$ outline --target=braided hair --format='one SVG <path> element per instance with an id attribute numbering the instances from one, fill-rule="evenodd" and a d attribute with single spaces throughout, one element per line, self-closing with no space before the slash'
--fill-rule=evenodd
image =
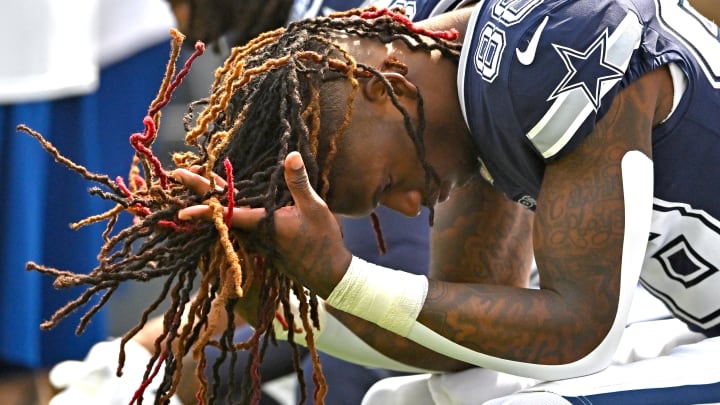
<path id="1" fill-rule="evenodd" d="M 160 111 L 204 47 L 201 43 L 177 76 L 174 67 L 184 37 L 174 30 L 173 48 L 165 79 L 145 118 L 145 131 L 129 137 L 137 152 L 127 180 L 92 173 L 61 155 L 48 141 L 27 126 L 18 128 L 37 138 L 54 159 L 98 185 L 89 192 L 117 204 L 113 209 L 71 225 L 77 227 L 101 221 L 108 221 L 98 264 L 89 274 L 80 274 L 29 262 L 27 268 L 55 277 L 55 288 L 88 287 L 79 297 L 61 308 L 40 327 L 50 328 L 98 294 L 102 298 L 82 317 L 76 333 L 81 333 L 89 320 L 123 282 L 167 277 L 157 299 L 144 311 L 138 324 L 122 337 L 117 373 L 122 374 L 125 344 L 144 326 L 152 312 L 169 297 L 162 334 L 155 342 L 155 350 L 133 402 L 141 403 L 144 390 L 162 365 L 166 369 L 154 403 L 166 404 L 179 386 L 183 357 L 191 351 L 198 361 L 196 374 L 202 385 L 196 397 L 201 404 L 225 401 L 218 397 L 220 362 L 229 356 L 232 370 L 237 350 L 249 350 L 252 357 L 242 381 L 243 403 L 257 403 L 260 398 L 259 366 L 268 344 L 276 344 L 272 324 L 280 305 L 288 325 L 296 325 L 289 304 L 290 291 L 298 298 L 300 315 L 314 367 L 315 402 L 322 405 L 326 387 L 311 332 L 318 327 L 318 297 L 281 271 L 284 264 L 273 246 L 273 211 L 294 203 L 283 176 L 283 160 L 290 151 L 299 151 L 305 162 L 312 187 L 325 199 L 330 186 L 328 178 L 339 140 L 348 125 L 360 80 L 375 76 L 382 82 L 405 119 L 405 126 L 425 170 L 428 188 L 437 176 L 424 157 L 422 96 L 415 121 L 398 101 L 391 86 L 377 68 L 359 63 L 332 38 L 341 33 L 387 42 L 402 41 L 412 49 L 427 52 L 436 51 L 456 61 L 460 50 L 454 31 L 432 32 L 415 26 L 402 14 L 370 7 L 292 23 L 286 28 L 263 33 L 243 46 L 234 48 L 224 64 L 217 69 L 209 97 L 193 102 L 185 118 L 187 151 L 173 154 L 174 163 L 178 168 L 202 167 L 197 171 L 208 178 L 212 190 L 200 196 L 173 180 L 151 151 L 160 123 Z M 246 342 L 234 342 L 234 307 L 253 283 L 260 292 L 255 334 Z M 230 218 L 224 211 L 236 205 L 264 208 L 268 214 L 253 233 L 229 228 Z M 179 209 L 203 203 L 213 208 L 213 221 L 188 222 L 177 219 Z M 212 383 L 205 378 L 205 346 L 219 347 L 223 354 L 212 367 Z M 306 398 L 298 350 L 290 327 L 288 339 L 294 350 L 293 359 L 304 402 Z M 115 233 L 112 229 L 122 211 L 134 214 L 135 223 Z M 228 322 L 220 336 L 214 336 L 209 328 L 225 313 Z M 339 84 L 348 89 L 339 100 L 335 88 Z M 404 67 L 394 58 L 385 62 L 395 68 Z M 217 187 L 216 175 L 226 180 L 227 187 Z"/>
<path id="2" fill-rule="evenodd" d="M 172 7 L 178 7 L 186 6 L 188 14 L 187 26 L 183 28 L 184 34 L 195 40 L 199 40 L 209 43 L 217 40 L 224 35 L 227 35 L 231 45 L 244 44 L 263 32 L 286 25 L 294 2 L 293 0 L 245 0 L 241 1 L 231 0 L 168 0 Z"/>

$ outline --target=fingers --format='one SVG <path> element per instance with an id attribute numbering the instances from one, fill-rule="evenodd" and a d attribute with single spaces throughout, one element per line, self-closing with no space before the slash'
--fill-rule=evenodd
<path id="1" fill-rule="evenodd" d="M 211 186 L 210 181 L 199 173 L 202 173 L 202 167 L 196 166 L 189 170 L 185 169 L 176 169 L 171 173 L 172 177 L 197 194 L 204 194 L 208 192 Z M 231 218 L 231 226 L 250 230 L 256 228 L 258 223 L 265 215 L 265 210 L 261 208 L 253 209 L 245 207 L 238 207 L 233 210 L 233 214 Z M 213 221 L 213 211 L 208 205 L 196 205 L 181 209 L 178 213 L 178 219 L 186 221 L 192 221 L 196 220 Z M 226 184 L 225 180 L 215 174 L 216 190 L 222 191 Z M 227 207 L 224 212 L 227 213 Z"/>
<path id="2" fill-rule="evenodd" d="M 176 169 L 170 173 L 171 176 L 189 189 L 198 194 L 203 194 L 207 193 L 210 189 L 210 181 L 204 177 L 198 174 L 186 169 Z"/>
<path id="3" fill-rule="evenodd" d="M 169 174 L 175 179 L 197 194 L 204 194 L 210 190 L 210 181 L 205 177 L 201 175 L 204 172 L 203 167 L 199 166 L 194 166 L 190 168 L 190 170 L 181 168 L 174 170 Z M 227 183 L 223 178 L 214 173 L 213 174 L 217 191 L 222 191 Z"/>
<path id="4" fill-rule="evenodd" d="M 288 154 L 285 160 L 285 176 L 286 182 L 296 204 L 303 207 L 308 207 L 308 204 L 319 203 L 324 204 L 320 198 L 313 189 L 310 184 L 308 178 L 302 158 L 299 152 L 294 151 Z"/>
<path id="5" fill-rule="evenodd" d="M 308 214 L 313 212 L 312 208 L 325 207 L 324 203 L 310 185 L 301 155 L 297 152 L 292 152 L 285 158 L 285 180 L 298 208 L 304 207 Z M 233 209 L 231 220 L 231 226 L 249 230 L 255 229 L 257 225 L 266 215 L 265 209 L 259 208 L 238 207 Z M 191 170 L 177 169 L 171 175 L 190 189 L 197 193 L 204 193 L 210 190 L 210 181 L 199 174 L 200 170 L 192 167 Z M 213 217 L 212 209 L 206 205 L 197 205 L 181 209 L 178 214 L 179 219 L 188 221 L 197 220 L 211 221 Z M 217 186 L 221 190 L 225 183 L 223 179 L 216 176 Z M 291 212 L 295 210 L 287 206 Z"/>
<path id="6" fill-rule="evenodd" d="M 266 213 L 265 209 L 261 208 L 248 208 L 242 207 L 233 209 L 233 214 L 231 218 L 231 225 L 234 227 L 248 230 L 252 230 L 256 228 L 258 223 L 265 217 Z M 213 217 L 212 209 L 207 205 L 197 205 L 178 210 L 178 219 L 185 221 L 193 221 L 197 220 L 212 221 Z M 227 212 L 227 208 L 224 208 L 224 216 Z"/>
<path id="7" fill-rule="evenodd" d="M 217 174 L 213 172 L 212 175 L 216 184 L 220 190 L 226 187 L 227 183 L 225 179 Z M 204 174 L 205 170 L 205 166 L 196 166 L 191 166 L 190 170 L 195 173 L 200 174 Z"/>

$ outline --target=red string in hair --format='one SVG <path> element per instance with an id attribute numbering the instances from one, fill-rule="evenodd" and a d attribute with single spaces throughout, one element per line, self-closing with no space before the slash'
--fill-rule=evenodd
<path id="1" fill-rule="evenodd" d="M 133 176 L 133 182 L 132 184 L 134 185 L 135 189 L 144 189 L 146 188 L 146 184 L 145 180 L 142 176 L 138 175 L 134 175 L 136 176 Z"/>
<path id="2" fill-rule="evenodd" d="M 186 61 L 182 69 L 178 73 L 166 90 L 161 101 L 151 106 L 146 115 L 153 116 L 162 108 L 169 103 L 172 94 L 181 83 L 185 76 L 188 74 L 195 59 L 204 53 L 206 48 L 204 43 L 198 40 L 195 45 L 194 51 Z"/>
<path id="3" fill-rule="evenodd" d="M 387 8 L 378 9 L 372 8 L 361 13 L 359 17 L 366 19 L 374 19 L 383 16 L 389 16 L 394 20 L 404 25 L 414 33 L 431 37 L 443 39 L 450 41 L 456 40 L 459 36 L 458 31 L 454 28 L 447 31 L 434 31 L 419 27 L 412 22 L 408 17 L 403 14 L 397 13 Z"/>
<path id="4" fill-rule="evenodd" d="M 387 248 L 386 244 L 382 235 L 381 227 L 379 218 L 376 212 L 373 211 L 370 216 L 374 232 L 375 232 L 377 244 L 378 244 L 379 251 L 381 255 L 385 255 L 387 252 Z"/>
<path id="5" fill-rule="evenodd" d="M 289 330 L 289 325 L 282 314 L 276 311 L 275 316 L 276 319 L 280 322 L 283 329 L 285 330 Z"/>
<path id="6" fill-rule="evenodd" d="M 150 162 L 153 169 L 153 174 L 160 179 L 160 183 L 163 189 L 168 189 L 168 184 L 167 175 L 164 170 L 160 161 L 146 145 L 151 144 L 157 136 L 157 130 L 154 119 L 148 114 L 143 120 L 145 128 L 143 133 L 135 133 L 130 136 L 130 143 L 137 151 L 145 156 Z"/>
<path id="7" fill-rule="evenodd" d="M 178 73 L 164 92 L 162 100 L 150 106 L 147 115 L 143 118 L 144 129 L 143 133 L 135 133 L 130 136 L 130 142 L 133 147 L 150 161 L 153 171 L 153 175 L 159 178 L 160 184 L 163 189 L 168 189 L 168 177 L 162 166 L 160 161 L 148 147 L 157 138 L 157 129 L 155 123 L 154 117 L 170 100 L 172 94 L 189 72 L 192 64 L 197 57 L 204 53 L 205 49 L 205 44 L 198 40 L 195 46 L 195 50 L 185 63 L 184 66 Z"/>
<path id="8" fill-rule="evenodd" d="M 185 232 L 192 231 L 195 229 L 192 225 L 184 223 L 179 223 L 174 221 L 166 220 L 159 220 L 157 225 L 170 228 L 177 232 Z"/>
<path id="9" fill-rule="evenodd" d="M 140 386 L 136 391 L 133 396 L 129 404 L 132 405 L 136 403 L 143 395 L 146 389 L 158 373 L 162 365 L 165 360 L 166 354 L 167 353 L 163 352 L 158 359 L 154 369 L 151 374 Z"/>
<path id="10" fill-rule="evenodd" d="M 117 176 L 115 181 L 117 185 L 125 194 L 128 199 L 135 198 L 130 190 L 126 185 L 122 177 L 121 176 Z M 132 206 L 136 209 L 139 214 L 143 216 L 147 216 L 151 214 L 150 208 L 142 206 L 138 202 Z"/>

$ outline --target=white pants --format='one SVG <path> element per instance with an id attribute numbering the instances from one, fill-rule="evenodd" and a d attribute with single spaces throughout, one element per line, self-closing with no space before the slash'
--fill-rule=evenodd
<path id="1" fill-rule="evenodd" d="M 549 382 L 542 382 L 485 369 L 470 369 L 462 372 L 441 374 L 427 374 L 386 379 L 375 384 L 365 396 L 363 405 L 393 404 L 397 405 L 534 404 L 611 403 L 624 405 L 634 403 L 659 403 L 680 404 L 720 402 L 720 338 L 705 339 L 703 335 L 689 331 L 681 321 L 674 319 L 666 319 L 634 323 L 626 328 L 611 366 L 596 374 L 572 379 Z"/>

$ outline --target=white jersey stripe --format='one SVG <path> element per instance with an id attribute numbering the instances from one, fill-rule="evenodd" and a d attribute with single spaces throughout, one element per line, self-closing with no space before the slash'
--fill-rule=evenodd
<path id="1" fill-rule="evenodd" d="M 470 50 L 478 16 L 485 0 L 480 0 L 474 7 L 472 14 L 469 20 L 467 32 L 466 31 L 460 56 L 459 67 L 467 66 L 470 53 L 472 52 Z M 457 85 L 460 105 L 463 117 L 468 128 L 470 128 L 467 113 L 465 98 L 465 69 L 459 68 L 457 76 Z"/>
<path id="2" fill-rule="evenodd" d="M 582 91 L 575 90 L 563 93 L 559 95 L 549 110 L 531 130 L 526 135 L 545 159 L 550 158 L 560 151 L 569 141 L 595 107 Z M 642 27 L 637 16 L 629 12 L 613 33 L 609 36 L 607 44 L 607 60 L 614 65 L 626 70 L 633 51 L 639 47 L 642 33 Z M 601 90 L 601 98 L 610 90 L 618 80 L 603 82 Z"/>

